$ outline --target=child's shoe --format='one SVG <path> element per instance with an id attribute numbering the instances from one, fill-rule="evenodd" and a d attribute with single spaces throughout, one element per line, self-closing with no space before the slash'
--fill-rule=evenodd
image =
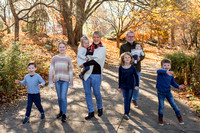
<path id="1" fill-rule="evenodd" d="M 44 119 L 45 117 L 45 113 L 43 111 L 41 114 L 41 119 Z"/>
<path id="2" fill-rule="evenodd" d="M 62 122 L 66 122 L 66 116 L 67 115 L 63 114 L 61 120 Z"/>
<path id="3" fill-rule="evenodd" d="M 103 108 L 99 109 L 98 110 L 98 115 L 100 118 L 103 114 Z"/>
<path id="4" fill-rule="evenodd" d="M 164 125 L 163 120 L 163 118 L 158 118 L 158 122 L 160 126 L 163 126 Z"/>
<path id="5" fill-rule="evenodd" d="M 179 122 L 179 124 L 184 124 L 184 122 L 182 118 L 182 116 L 178 116 L 177 118 Z"/>
<path id="6" fill-rule="evenodd" d="M 125 120 L 129 120 L 130 119 L 128 115 L 126 114 L 125 113 L 123 117 Z"/>
<path id="7" fill-rule="evenodd" d="M 139 108 L 138 107 L 137 101 L 132 101 L 133 105 L 134 103 L 135 108 Z"/>
<path id="8" fill-rule="evenodd" d="M 93 116 L 94 118 L 94 112 L 88 113 L 88 116 L 85 117 L 86 120 L 88 120 L 92 118 Z"/>
<path id="9" fill-rule="evenodd" d="M 57 119 L 60 118 L 63 114 L 63 112 L 61 110 L 59 114 L 58 113 L 56 117 Z"/>
<path id="10" fill-rule="evenodd" d="M 24 124 L 29 122 L 29 117 L 25 116 L 25 120 L 24 118 L 23 123 Z"/>
<path id="11" fill-rule="evenodd" d="M 84 80 L 84 75 L 80 74 L 79 77 L 80 79 Z"/>

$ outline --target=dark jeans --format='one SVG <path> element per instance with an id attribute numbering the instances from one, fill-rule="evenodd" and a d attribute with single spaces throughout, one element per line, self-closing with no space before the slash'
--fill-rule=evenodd
<path id="1" fill-rule="evenodd" d="M 32 105 L 34 102 L 36 106 L 40 112 L 41 113 L 45 112 L 44 111 L 42 106 L 41 103 L 40 93 L 36 94 L 28 94 L 28 99 L 27 103 L 26 116 L 29 117 L 31 112 Z"/>
<path id="2" fill-rule="evenodd" d="M 123 95 L 124 99 L 124 110 L 125 114 L 129 116 L 130 108 L 131 101 L 133 93 L 133 90 L 135 89 L 127 89 L 121 88 L 122 90 Z"/>
<path id="3" fill-rule="evenodd" d="M 84 68 L 85 70 L 89 70 L 90 68 L 90 66 L 85 66 Z"/>
<path id="4" fill-rule="evenodd" d="M 175 113 L 177 117 L 182 115 L 180 113 L 180 112 L 175 102 L 171 92 L 165 92 L 167 93 L 161 92 L 157 92 L 159 103 L 158 114 L 159 118 L 163 118 L 163 114 L 164 104 L 165 97 L 166 98 L 175 112 Z"/>
<path id="5" fill-rule="evenodd" d="M 134 60 L 134 64 L 137 64 L 138 55 L 133 55 Z"/>

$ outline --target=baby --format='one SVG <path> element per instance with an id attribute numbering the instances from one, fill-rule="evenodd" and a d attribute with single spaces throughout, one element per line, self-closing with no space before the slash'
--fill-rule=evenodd
<path id="1" fill-rule="evenodd" d="M 133 49 L 132 48 L 131 53 L 133 56 L 134 60 L 134 64 L 137 64 L 138 57 L 140 56 L 144 56 L 144 53 L 142 49 L 141 44 L 137 43 L 139 44 L 136 44 L 135 49 Z"/>

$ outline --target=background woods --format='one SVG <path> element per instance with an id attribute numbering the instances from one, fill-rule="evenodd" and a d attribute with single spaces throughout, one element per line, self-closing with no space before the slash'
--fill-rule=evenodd
<path id="1" fill-rule="evenodd" d="M 60 34 L 68 36 L 68 44 L 72 45 L 76 45 L 83 34 L 90 34 L 91 30 L 98 28 L 104 30 L 103 33 L 106 34 L 110 33 L 111 38 L 116 38 L 119 47 L 119 39 L 123 39 L 123 34 L 130 29 L 138 31 L 138 40 L 143 41 L 156 42 L 156 45 L 160 47 L 163 44 L 170 44 L 170 46 L 184 45 L 189 48 L 192 46 L 198 47 L 199 39 L 199 15 L 200 17 L 199 0 L 193 0 L 188 1 L 178 0 L 172 0 L 168 1 L 164 0 L 139 0 L 131 1 L 121 0 L 119 1 L 105 0 L 50 0 L 46 1 L 42 0 L 4 0 L 0 2 L 0 19 L 1 17 L 0 26 L 1 32 L 5 31 L 9 34 L 14 32 L 14 37 L 15 41 L 19 41 L 19 32 L 21 31 L 33 34 L 37 33 L 50 34 Z M 99 23 L 97 27 L 91 26 L 95 23 Z"/>
<path id="2" fill-rule="evenodd" d="M 82 35 L 86 35 L 91 37 L 91 33 L 95 30 L 99 30 L 103 33 L 104 41 L 112 54 L 107 51 L 107 64 L 113 59 L 117 63 L 119 54 L 118 49 L 125 39 L 125 35 L 128 30 L 135 30 L 135 40 L 143 44 L 143 48 L 147 45 L 152 45 L 159 51 L 156 56 L 164 56 L 171 59 L 175 68 L 171 68 L 176 72 L 176 81 L 187 84 L 187 91 L 192 94 L 199 96 L 200 92 L 199 62 L 200 62 L 199 54 L 200 34 L 200 0 L 1 0 L 0 3 L 0 85 L 0 102 L 6 102 L 14 99 L 24 92 L 23 88 L 13 83 L 14 79 L 23 77 L 26 73 L 26 63 L 32 60 L 36 62 L 38 66 L 38 71 L 47 81 L 50 60 L 53 55 L 55 55 L 57 42 L 62 40 L 68 43 L 68 55 L 71 55 L 74 66 L 75 72 L 79 70 L 76 64 L 76 51 L 79 40 Z M 157 52 L 146 49 L 146 53 L 155 53 Z M 148 58 L 154 58 L 155 56 L 151 56 Z M 112 59 L 111 56 L 115 55 Z"/>

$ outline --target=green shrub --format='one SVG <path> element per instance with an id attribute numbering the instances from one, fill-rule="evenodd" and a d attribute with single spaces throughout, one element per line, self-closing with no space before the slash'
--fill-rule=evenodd
<path id="1" fill-rule="evenodd" d="M 188 55 L 187 55 L 184 53 L 179 51 L 171 54 L 166 54 L 165 57 L 166 58 L 171 60 L 172 62 L 172 68 L 171 68 L 175 73 L 176 77 L 176 81 L 179 83 L 183 83 L 184 81 L 184 72 L 182 71 L 186 70 L 188 63 L 189 58 Z"/>
<path id="2" fill-rule="evenodd" d="M 182 52 L 177 52 L 170 54 L 165 55 L 164 57 L 170 59 L 172 62 L 172 67 L 171 69 L 175 72 L 176 78 L 175 78 L 177 83 L 182 84 L 188 85 L 189 87 L 188 91 L 189 91 L 196 95 L 200 95 L 200 60 L 200 50 L 198 50 L 197 49 L 196 54 L 192 55 L 188 55 Z"/>
<path id="3" fill-rule="evenodd" d="M 1 69 L 0 70 L 0 79 L 1 77 L 0 86 L 0 91 L 4 91 L 2 92 L 10 97 L 13 95 L 17 94 L 17 93 L 19 89 L 18 85 L 16 85 L 14 81 L 17 79 L 23 80 L 22 79 L 26 71 L 23 70 L 27 70 L 27 58 L 28 58 L 26 53 L 24 53 L 19 50 L 20 46 L 18 43 L 14 43 L 5 51 L 1 52 L 0 65 Z"/>

